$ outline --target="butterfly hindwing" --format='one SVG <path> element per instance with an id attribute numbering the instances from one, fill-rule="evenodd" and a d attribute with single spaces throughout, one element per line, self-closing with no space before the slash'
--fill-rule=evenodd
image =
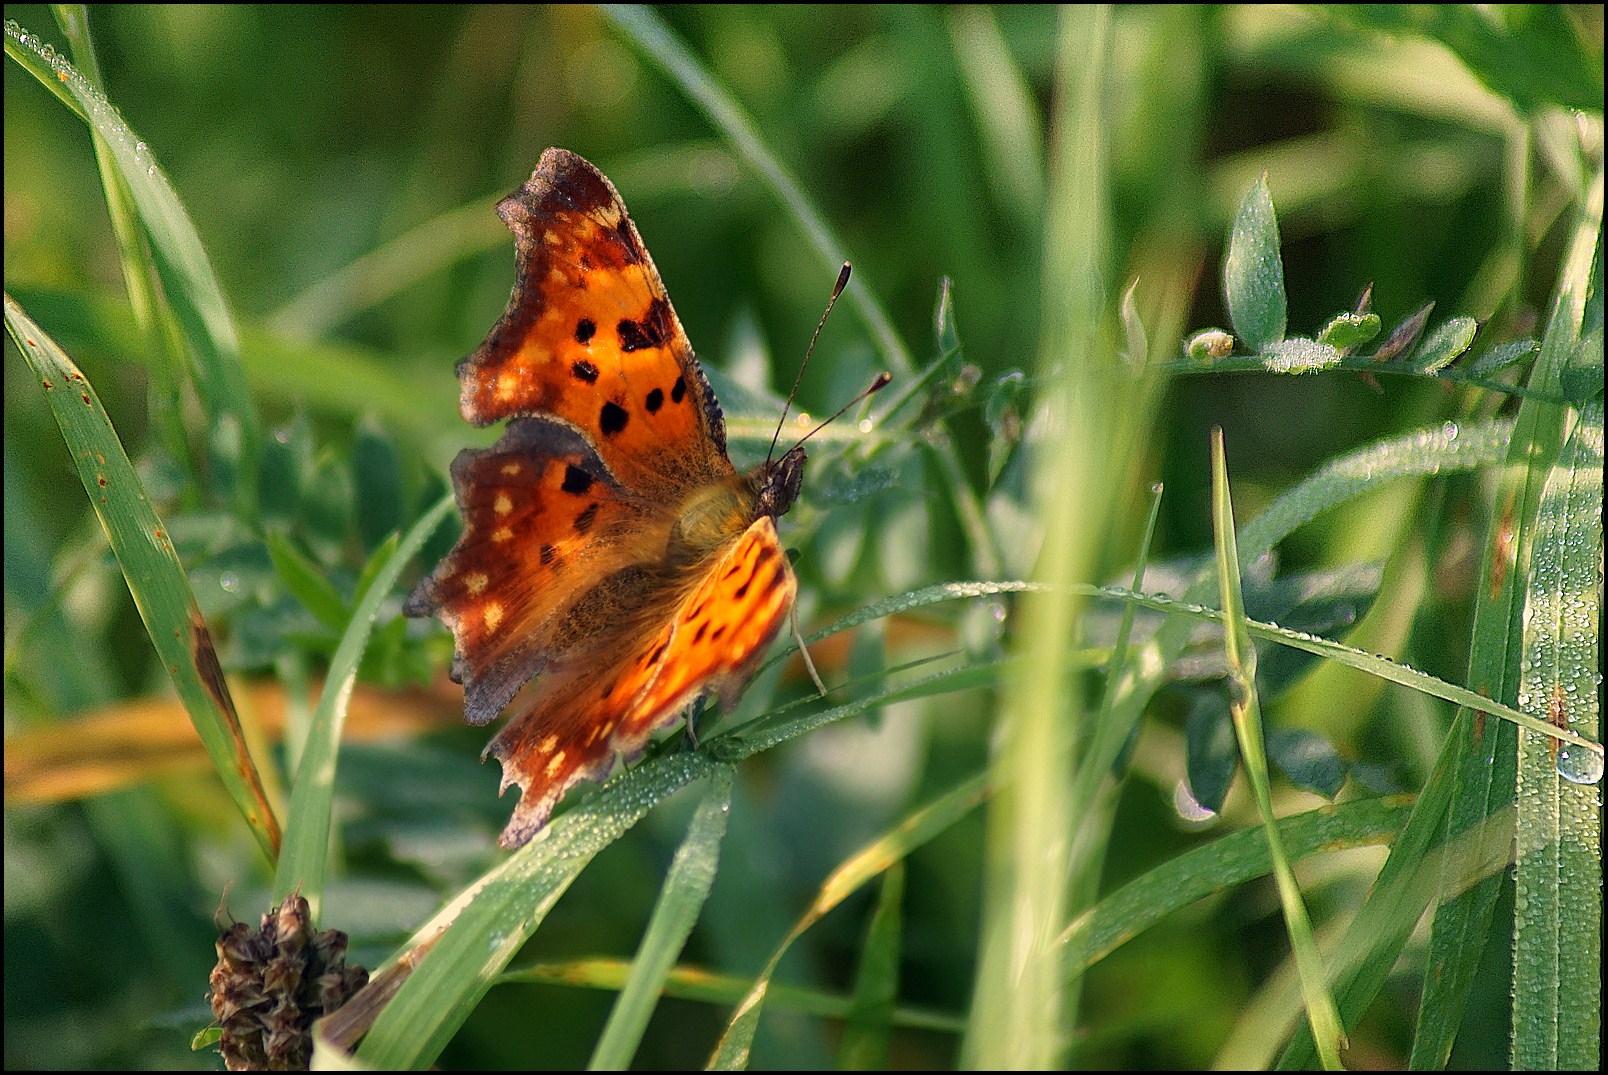
<path id="1" fill-rule="evenodd" d="M 630 757 L 640 752 L 652 732 L 675 719 L 699 693 L 714 692 L 730 705 L 753 666 L 781 628 L 796 595 L 796 582 L 769 516 L 755 521 L 724 553 L 699 569 L 663 626 L 637 632 L 641 640 L 605 665 L 548 674 L 538 686 L 531 707 L 512 720 L 486 749 L 503 763 L 503 786 L 518 784 L 522 796 L 499 842 L 505 847 L 518 847 L 545 823 L 555 804 L 577 781 L 605 777 L 617 753 Z"/>
<path id="2" fill-rule="evenodd" d="M 463 534 L 448 557 L 415 591 L 404 610 L 411 615 L 438 615 L 456 635 L 455 677 L 465 684 L 466 714 L 472 724 L 487 724 L 534 674 L 569 651 L 592 644 L 586 620 L 610 618 L 586 602 L 602 581 L 628 569 L 640 556 L 639 548 L 650 532 L 668 528 L 660 511 L 618 489 L 584 441 L 562 427 L 534 419 L 514 421 L 493 449 L 461 451 L 451 467 L 454 487 L 464 522 Z"/>

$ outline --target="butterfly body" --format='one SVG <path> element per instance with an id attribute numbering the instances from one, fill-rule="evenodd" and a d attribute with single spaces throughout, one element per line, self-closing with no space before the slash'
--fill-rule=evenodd
<path id="1" fill-rule="evenodd" d="M 774 526 L 798 496 L 805 458 L 799 447 L 747 474 L 735 470 L 726 453 L 724 418 L 620 196 L 595 167 L 568 151 L 548 149 L 530 180 L 497 208 L 516 236 L 516 284 L 507 310 L 479 348 L 459 365 L 463 417 L 478 424 L 511 419 L 492 449 L 461 451 L 451 469 L 465 530 L 451 553 L 408 599 L 407 614 L 439 616 L 455 634 L 454 677 L 465 685 L 466 717 L 473 724 L 489 723 L 523 690 L 519 712 L 486 748 L 503 764 L 503 786 L 519 784 L 522 797 L 499 841 L 511 849 L 531 839 L 572 784 L 606 775 L 616 754 L 638 755 L 652 733 L 705 693 L 731 705 L 793 606 L 797 586 Z"/>

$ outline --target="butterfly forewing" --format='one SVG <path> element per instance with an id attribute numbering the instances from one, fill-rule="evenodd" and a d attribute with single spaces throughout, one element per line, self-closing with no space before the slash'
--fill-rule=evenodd
<path id="1" fill-rule="evenodd" d="M 561 149 L 548 149 L 530 180 L 497 208 L 516 236 L 517 282 L 508 309 L 481 347 L 460 366 L 463 414 L 470 422 L 485 424 L 518 414 L 551 414 L 572 425 L 589 439 L 613 475 L 627 488 L 666 501 L 687 490 L 731 474 L 720 412 L 653 264 L 617 192 L 605 177 L 584 159 Z"/>

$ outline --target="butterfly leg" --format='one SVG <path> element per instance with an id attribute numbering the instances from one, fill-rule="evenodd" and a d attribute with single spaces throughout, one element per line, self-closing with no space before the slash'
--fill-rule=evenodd
<path id="1" fill-rule="evenodd" d="M 806 668 L 820 695 L 824 698 L 828 692 L 814 664 L 798 625 L 797 609 L 796 604 L 791 611 L 789 619 L 791 632 L 796 642 Z"/>
<path id="2" fill-rule="evenodd" d="M 700 749 L 697 727 L 698 722 L 704 715 L 707 705 L 707 697 L 699 697 L 695 703 L 687 718 L 685 730 L 686 734 L 686 739 L 689 749 L 695 752 Z"/>

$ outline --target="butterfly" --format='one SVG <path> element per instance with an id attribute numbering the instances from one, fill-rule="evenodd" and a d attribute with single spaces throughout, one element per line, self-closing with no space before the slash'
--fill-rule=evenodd
<path id="1" fill-rule="evenodd" d="M 713 694 L 729 709 L 794 606 L 798 586 L 774 525 L 799 495 L 806 458 L 802 443 L 749 473 L 738 472 L 727 455 L 724 417 L 627 209 L 611 182 L 584 158 L 550 147 L 527 182 L 496 207 L 516 239 L 516 282 L 506 311 L 476 351 L 458 365 L 462 416 L 477 426 L 510 420 L 493 448 L 459 452 L 450 469 L 464 530 L 453 549 L 404 604 L 407 616 L 438 616 L 456 636 L 452 677 L 464 685 L 466 719 L 475 726 L 490 722 L 535 678 L 517 713 L 486 748 L 502 765 L 502 791 L 517 783 L 521 797 L 498 843 L 511 850 L 530 841 L 571 786 L 608 775 L 616 755 L 639 756 L 649 737 L 700 696 Z"/>

